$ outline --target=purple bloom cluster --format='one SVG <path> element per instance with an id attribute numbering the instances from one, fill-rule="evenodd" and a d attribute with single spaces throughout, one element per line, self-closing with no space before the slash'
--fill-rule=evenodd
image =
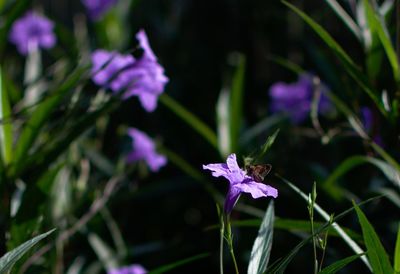
<path id="1" fill-rule="evenodd" d="M 132 138 L 133 142 L 133 149 L 131 153 L 126 158 L 127 162 L 133 162 L 141 160 L 145 161 L 149 167 L 151 171 L 155 172 L 159 170 L 162 166 L 166 165 L 167 161 L 166 157 L 157 153 L 156 151 L 156 147 L 152 139 L 143 132 L 137 129 L 133 128 L 129 128 L 128 133 L 131 138 Z"/>
<path id="2" fill-rule="evenodd" d="M 137 96 L 145 110 L 149 112 L 154 111 L 157 105 L 158 96 L 163 92 L 168 79 L 165 75 L 163 67 L 157 62 L 157 59 L 150 46 L 145 32 L 142 30 L 137 33 L 136 37 L 143 52 L 143 54 L 140 58 L 136 59 L 131 55 L 123 55 L 116 52 L 110 52 L 103 50 L 97 50 L 92 54 L 92 58 L 93 68 L 92 66 L 93 81 L 98 85 L 109 88 L 115 93 L 125 91 L 124 95 L 124 99 L 133 96 Z"/>
<path id="3" fill-rule="evenodd" d="M 115 269 L 113 269 L 107 272 L 107 274 L 144 274 L 148 273 L 146 269 L 142 266 L 138 264 L 132 264 L 134 265 L 126 266 L 121 268 Z"/>
<path id="4" fill-rule="evenodd" d="M 313 80 L 313 76 L 309 74 L 304 74 L 299 77 L 297 82 L 289 84 L 281 82 L 276 83 L 272 85 L 269 92 L 271 99 L 270 107 L 272 112 L 283 112 L 287 113 L 292 121 L 297 124 L 303 122 L 307 117 L 310 111 L 312 102 L 314 87 Z M 331 104 L 327 97 L 322 94 L 319 103 L 319 113 L 325 113 L 331 109 Z M 326 88 L 322 83 L 320 88 Z"/>
<path id="5" fill-rule="evenodd" d="M 252 177 L 248 176 L 245 171 L 241 169 L 238 165 L 235 154 L 230 154 L 227 159 L 227 163 L 219 163 L 213 164 L 203 165 L 203 169 L 212 170 L 212 176 L 217 177 L 221 176 L 225 178 L 229 181 L 229 187 L 224 206 L 224 211 L 229 214 L 232 210 L 240 196 L 243 192 L 252 194 L 251 195 L 254 199 L 262 197 L 266 197 L 270 196 L 274 198 L 278 197 L 278 190 L 268 185 L 254 181 Z"/>
<path id="6" fill-rule="evenodd" d="M 90 19 L 94 20 L 95 21 L 100 20 L 105 13 L 118 1 L 116 0 L 82 0 L 82 3 L 85 7 L 89 15 Z"/>
<path id="7" fill-rule="evenodd" d="M 40 48 L 48 49 L 53 47 L 56 43 L 56 39 L 55 35 L 53 31 L 54 26 L 53 22 L 46 18 L 32 11 L 29 11 L 25 13 L 26 14 L 14 22 L 11 28 L 10 32 L 9 39 L 11 43 L 15 44 L 20 54 L 25 55 Z"/>

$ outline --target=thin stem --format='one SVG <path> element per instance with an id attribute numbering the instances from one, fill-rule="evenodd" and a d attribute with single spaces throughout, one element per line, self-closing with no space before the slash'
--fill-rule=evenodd
<path id="1" fill-rule="evenodd" d="M 233 240 L 230 221 L 230 218 L 229 214 L 226 218 L 227 234 L 227 241 L 229 246 L 230 252 L 234 265 L 235 269 L 235 273 L 238 274 L 239 274 L 238 266 L 237 263 L 236 258 L 234 252 L 233 244 Z"/>
<path id="2" fill-rule="evenodd" d="M 217 203 L 217 208 L 218 214 L 220 221 L 220 258 L 219 257 L 220 263 L 220 274 L 223 274 L 223 263 L 224 241 L 225 225 L 224 221 L 224 217 L 219 206 Z"/>
<path id="3" fill-rule="evenodd" d="M 318 263 L 316 245 L 316 239 L 314 225 L 314 206 L 316 198 L 316 185 L 314 182 L 312 191 L 309 195 L 308 200 L 308 209 L 310 218 L 311 230 L 312 236 L 313 234 L 312 241 L 313 245 L 314 265 L 314 274 L 317 274 L 318 272 Z"/>

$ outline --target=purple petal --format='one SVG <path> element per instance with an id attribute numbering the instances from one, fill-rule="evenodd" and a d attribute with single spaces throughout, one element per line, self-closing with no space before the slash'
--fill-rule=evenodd
<path id="1" fill-rule="evenodd" d="M 223 176 L 226 177 L 229 172 L 229 170 L 227 164 L 223 163 L 217 163 L 213 164 L 203 165 L 203 169 L 207 170 L 211 170 L 212 172 L 212 176 L 217 177 Z"/>
<path id="2" fill-rule="evenodd" d="M 238 171 L 240 170 L 240 166 L 239 168 L 236 158 L 236 155 L 233 153 L 229 155 L 227 159 L 227 165 L 231 172 Z"/>
<path id="3" fill-rule="evenodd" d="M 152 139 L 143 132 L 137 129 L 133 128 L 129 128 L 128 131 L 129 136 L 132 138 L 132 142 L 133 150 L 127 155 L 126 160 L 128 163 L 141 160 L 145 160 L 147 164 L 152 171 L 158 171 L 162 166 L 166 165 L 167 161 L 166 157 L 156 152 L 156 148 L 154 143 Z"/>
<path id="4" fill-rule="evenodd" d="M 12 26 L 10 30 L 9 39 L 11 43 L 15 44 L 18 50 L 21 54 L 25 55 L 32 51 L 37 49 L 37 47 L 40 47 L 48 49 L 53 47 L 56 42 L 56 37 L 53 31 L 54 26 L 53 22 L 45 17 L 38 14 L 32 11 L 27 11 L 25 15 L 15 21 Z"/>
<path id="5" fill-rule="evenodd" d="M 148 93 L 143 93 L 138 96 L 142 106 L 148 112 L 152 112 L 156 109 L 157 105 L 158 96 Z"/>
<path id="6" fill-rule="evenodd" d="M 229 187 L 229 189 L 227 195 L 225 199 L 224 206 L 224 211 L 228 214 L 231 212 L 237 202 L 239 198 L 241 193 L 240 189 L 239 189 L 235 187 Z"/>
<path id="7" fill-rule="evenodd" d="M 258 183 L 251 180 L 245 180 L 243 183 L 235 185 L 234 187 L 238 189 L 242 192 L 249 193 L 250 193 L 253 198 L 256 199 L 262 197 L 266 197 L 270 196 L 274 198 L 278 197 L 278 190 L 268 185 L 266 185 L 262 183 Z"/>

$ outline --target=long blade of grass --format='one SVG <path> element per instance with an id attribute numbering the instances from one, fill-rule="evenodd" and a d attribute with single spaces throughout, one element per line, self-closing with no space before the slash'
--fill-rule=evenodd
<path id="1" fill-rule="evenodd" d="M 265 214 L 258 232 L 257 238 L 255 240 L 252 249 L 249 263 L 247 273 L 249 274 L 258 273 L 264 273 L 268 265 L 269 260 L 272 247 L 273 236 L 274 220 L 274 205 L 273 200 L 271 200 Z"/>
<path id="2" fill-rule="evenodd" d="M 218 140 L 216 134 L 202 121 L 191 112 L 189 111 L 176 101 L 164 93 L 159 98 L 160 102 L 162 103 L 169 109 L 196 131 L 208 141 L 214 148 L 218 149 Z"/>
<path id="3" fill-rule="evenodd" d="M 362 230 L 365 244 L 367 248 L 367 254 L 373 273 L 380 274 L 393 273 L 393 270 L 389 260 L 389 258 L 373 227 L 368 220 L 357 204 L 353 203 L 356 211 Z"/>
<path id="4" fill-rule="evenodd" d="M 13 151 L 12 146 L 13 139 L 12 134 L 12 128 L 11 109 L 7 91 L 3 82 L 3 75 L 0 67 L 0 122 L 1 120 L 0 127 L 0 147 L 1 151 L 2 161 L 7 166 L 12 160 Z"/>
<path id="5" fill-rule="evenodd" d="M 306 14 L 293 5 L 283 0 L 282 1 L 285 5 L 301 17 L 315 32 L 337 56 L 344 66 L 344 67 L 349 74 L 369 97 L 373 100 L 378 108 L 385 117 L 388 114 L 379 98 L 376 93 L 371 87 L 367 79 L 363 74 L 360 69 L 350 57 L 336 41 L 332 37 L 325 29 Z"/>
<path id="6" fill-rule="evenodd" d="M 341 6 L 336 0 L 325 0 L 325 1 L 343 22 L 359 41 L 362 41 L 362 33 L 360 28 L 359 27 L 351 17 Z"/>
<path id="7" fill-rule="evenodd" d="M 380 41 L 385 51 L 389 61 L 392 67 L 394 79 L 395 79 L 397 83 L 400 83 L 400 77 L 399 66 L 395 49 L 391 41 L 387 30 L 383 22 L 380 18 L 376 11 L 373 9 L 368 0 L 363 0 L 363 2 L 365 9 L 367 19 L 370 26 L 378 35 Z"/>
<path id="8" fill-rule="evenodd" d="M 396 274 L 399 273 L 400 273 L 400 225 L 399 223 L 398 229 L 396 243 L 394 255 L 394 270 Z"/>
<path id="9" fill-rule="evenodd" d="M 54 229 L 51 230 L 45 233 L 39 235 L 25 242 L 11 251 L 7 253 L 2 257 L 0 259 L 0 273 L 10 273 L 12 268 L 17 261 L 28 251 L 40 241 L 45 238 L 53 232 L 56 230 Z"/>
<path id="10" fill-rule="evenodd" d="M 348 257 L 335 262 L 327 267 L 326 267 L 319 272 L 319 274 L 331 274 L 335 273 L 340 270 L 347 265 L 357 259 L 364 254 L 355 254 L 357 255 L 350 256 Z"/>
<path id="11" fill-rule="evenodd" d="M 364 252 L 360 246 L 352 239 L 351 239 L 345 231 L 335 222 L 332 223 L 332 228 L 337 231 L 337 232 L 345 242 L 356 254 L 360 254 Z M 278 175 L 277 176 L 281 179 L 293 190 L 297 193 L 307 202 L 308 200 L 308 196 L 297 187 L 293 184 L 284 178 Z M 327 221 L 329 221 L 331 217 L 330 216 L 327 212 L 320 207 L 317 203 L 314 204 L 314 208 L 321 216 L 321 217 Z M 367 267 L 370 269 L 371 267 L 366 257 L 367 256 L 362 256 L 361 258 Z"/>

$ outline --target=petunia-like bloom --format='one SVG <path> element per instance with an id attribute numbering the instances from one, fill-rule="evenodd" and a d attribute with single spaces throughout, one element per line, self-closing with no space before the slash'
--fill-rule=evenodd
<path id="1" fill-rule="evenodd" d="M 92 67 L 92 78 L 93 82 L 100 86 L 106 87 L 110 88 L 116 93 L 125 88 L 130 81 L 127 77 L 126 73 L 129 68 L 134 64 L 135 60 L 133 56 L 129 55 L 123 55 L 113 51 L 111 52 L 101 49 L 100 49 L 93 52 L 91 56 L 93 66 Z"/>
<path id="2" fill-rule="evenodd" d="M 232 210 L 240 196 L 242 192 L 249 193 L 255 199 L 262 197 L 267 197 L 269 196 L 275 198 L 278 196 L 278 190 L 268 185 L 254 181 L 251 177 L 247 175 L 245 171 L 241 169 L 238 165 L 235 153 L 228 156 L 226 163 L 219 163 L 213 164 L 203 165 L 203 169 L 212 170 L 212 176 L 217 177 L 221 176 L 225 178 L 229 181 L 229 187 L 227 195 L 225 200 L 224 207 L 225 212 L 229 214 Z"/>
<path id="3" fill-rule="evenodd" d="M 101 19 L 106 12 L 118 1 L 116 0 L 82 0 L 82 3 L 85 7 L 87 11 L 89 16 L 93 21 L 97 21 Z"/>
<path id="4" fill-rule="evenodd" d="M 129 78 L 133 79 L 124 98 L 132 96 L 138 96 L 143 107 L 149 112 L 154 111 L 157 106 L 157 101 L 158 97 L 164 90 L 165 85 L 169 80 L 164 73 L 164 69 L 157 61 L 157 59 L 149 44 L 148 39 L 144 30 L 140 30 L 135 37 L 138 39 L 140 48 L 143 50 L 143 55 L 136 61 L 134 65 L 126 74 L 130 76 Z"/>
<path id="5" fill-rule="evenodd" d="M 14 22 L 10 30 L 9 39 L 11 43 L 15 44 L 20 54 L 25 55 L 40 48 L 49 49 L 53 47 L 56 43 L 56 39 L 55 35 L 53 31 L 54 26 L 53 22 L 45 17 L 38 14 L 32 11 L 27 11 L 25 15 Z"/>
<path id="6" fill-rule="evenodd" d="M 272 85 L 269 92 L 271 99 L 270 107 L 272 112 L 283 112 L 288 114 L 292 122 L 297 124 L 303 122 L 308 117 L 311 107 L 313 96 L 314 87 L 313 80 L 313 76 L 309 74 L 302 74 L 297 82 L 289 84 L 281 82 L 276 83 Z M 320 99 L 318 108 L 319 112 L 323 114 L 327 112 L 331 109 L 331 104 L 327 97 L 322 92 Z M 322 83 L 320 88 L 326 88 Z"/>
<path id="7" fill-rule="evenodd" d="M 129 136 L 133 139 L 133 149 L 131 153 L 126 158 L 127 162 L 133 162 L 141 160 L 144 160 L 152 171 L 155 172 L 159 170 L 163 166 L 167 164 L 167 158 L 163 155 L 157 153 L 155 144 L 152 139 L 143 132 L 137 129 L 133 128 L 129 128 L 128 131 Z"/>
<path id="8" fill-rule="evenodd" d="M 139 46 L 143 51 L 142 57 L 136 59 L 131 55 L 123 55 L 116 52 L 110 52 L 100 49 L 92 53 L 92 79 L 98 85 L 111 88 L 114 93 L 124 92 L 123 97 L 125 99 L 137 95 L 144 109 L 149 112 L 154 111 L 157 106 L 158 97 L 163 91 L 168 79 L 164 73 L 164 68 L 158 63 L 155 55 L 150 46 L 145 32 L 141 29 L 136 36 L 139 42 Z"/>
<path id="9" fill-rule="evenodd" d="M 142 266 L 138 264 L 133 264 L 133 265 L 122 267 L 117 269 L 113 269 L 108 271 L 107 274 L 145 274 L 149 272 Z"/>

